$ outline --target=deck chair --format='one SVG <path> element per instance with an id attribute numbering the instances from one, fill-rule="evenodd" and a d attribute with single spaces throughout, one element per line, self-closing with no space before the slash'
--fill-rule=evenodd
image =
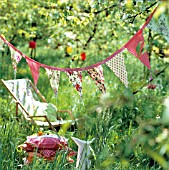
<path id="1" fill-rule="evenodd" d="M 48 127 L 53 130 L 63 125 L 63 124 L 70 123 L 71 125 L 75 123 L 75 120 L 73 115 L 71 111 L 69 110 L 57 110 L 56 106 L 54 104 L 48 103 L 47 102 L 45 98 L 29 79 L 24 79 L 4 80 L 3 79 L 1 80 L 4 86 L 5 86 L 12 96 L 16 104 L 16 117 L 18 117 L 18 110 L 20 110 L 25 119 L 32 122 L 41 127 Z M 59 112 L 66 112 L 70 115 L 71 119 L 72 120 L 64 120 L 62 119 L 58 120 L 57 117 L 57 113 Z"/>

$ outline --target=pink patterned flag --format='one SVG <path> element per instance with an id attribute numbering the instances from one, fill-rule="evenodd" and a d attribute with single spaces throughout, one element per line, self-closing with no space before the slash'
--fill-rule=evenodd
<path id="1" fill-rule="evenodd" d="M 34 84 L 37 85 L 39 75 L 39 71 L 40 65 L 33 61 L 27 58 L 26 59 L 26 60 L 29 66 L 34 80 Z"/>
<path id="2" fill-rule="evenodd" d="M 73 85 L 79 93 L 82 98 L 82 71 L 65 71 L 65 72 L 69 78 L 69 79 L 72 83 Z"/>
<path id="3" fill-rule="evenodd" d="M 106 89 L 104 85 L 104 82 L 103 69 L 101 65 L 97 67 L 95 67 L 92 69 L 87 70 L 88 75 L 89 74 L 93 81 L 95 81 L 96 86 L 97 85 L 101 92 L 106 92 Z"/>
<path id="4" fill-rule="evenodd" d="M 14 76 L 16 77 L 17 70 L 17 66 L 20 61 L 22 58 L 22 56 L 16 51 L 11 47 L 10 46 L 11 56 L 12 64 L 14 71 Z"/>
<path id="5" fill-rule="evenodd" d="M 48 69 L 49 68 L 45 68 L 47 76 L 48 76 L 50 83 L 51 86 L 53 90 L 55 95 L 57 96 L 59 86 L 60 78 L 60 71 Z"/>
<path id="6" fill-rule="evenodd" d="M 129 51 L 131 53 L 137 57 L 149 70 L 150 68 L 150 64 L 148 54 L 147 52 L 143 53 L 142 53 L 144 46 L 144 38 L 142 32 L 142 30 L 139 30 L 129 41 L 125 46 L 125 49 L 126 47 Z"/>
<path id="7" fill-rule="evenodd" d="M 106 63 L 107 66 L 114 72 L 116 76 L 120 78 L 120 79 L 125 85 L 127 88 L 128 84 L 127 73 L 126 68 L 124 62 L 124 56 L 123 58 L 122 53 L 118 53 L 117 55 L 107 62 Z"/>

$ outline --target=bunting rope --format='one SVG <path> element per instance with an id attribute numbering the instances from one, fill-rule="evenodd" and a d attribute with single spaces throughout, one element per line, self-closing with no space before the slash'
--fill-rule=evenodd
<path id="1" fill-rule="evenodd" d="M 141 34 L 152 18 L 154 14 L 157 9 L 157 6 L 152 13 L 148 18 L 147 20 L 144 24 L 130 40 L 123 46 L 118 50 L 112 54 L 112 55 L 101 61 L 92 65 L 86 67 L 76 68 L 60 68 L 46 65 L 36 61 L 30 58 L 24 54 L 15 47 L 10 43 L 1 35 L 0 36 L 0 37 L 7 45 L 11 47 L 16 51 L 22 56 L 26 59 L 30 60 L 31 62 L 35 62 L 37 64 L 41 67 L 42 67 L 54 70 L 63 71 L 84 71 L 90 69 L 91 69 L 100 65 L 102 65 L 106 63 L 106 62 L 110 60 L 119 53 L 123 51 L 129 43 L 130 44 L 133 40 L 133 39 L 137 37 L 139 33 L 140 34 Z"/>
<path id="2" fill-rule="evenodd" d="M 16 76 L 17 66 L 17 65 L 20 61 L 22 57 L 26 59 L 27 64 L 29 65 L 32 76 L 34 80 L 34 84 L 37 85 L 39 75 L 39 71 L 40 67 L 41 67 L 45 68 L 46 72 L 47 75 L 50 81 L 51 86 L 56 96 L 57 94 L 59 85 L 60 73 L 60 72 L 64 72 L 68 77 L 70 81 L 75 88 L 78 92 L 81 97 L 82 97 L 82 71 L 87 71 L 88 74 L 92 79 L 101 92 L 106 92 L 106 89 L 104 85 L 104 81 L 103 70 L 102 65 L 105 64 L 109 67 L 120 80 L 124 83 L 126 87 L 128 86 L 127 73 L 124 62 L 124 58 L 122 54 L 123 50 L 126 49 L 137 58 L 149 69 L 150 69 L 150 65 L 148 53 L 146 52 L 142 53 L 144 46 L 144 42 L 143 31 L 147 25 L 148 25 L 157 9 L 157 7 L 156 7 L 147 19 L 145 23 L 143 25 L 129 41 L 119 49 L 116 51 L 110 56 L 103 60 L 92 65 L 86 67 L 76 68 L 60 68 L 46 65 L 36 61 L 30 58 L 24 54 L 10 43 L 1 35 L 0 36 L 0 50 L 3 43 L 6 43 L 9 47 L 11 52 L 12 64 L 14 69 L 14 73 Z"/>

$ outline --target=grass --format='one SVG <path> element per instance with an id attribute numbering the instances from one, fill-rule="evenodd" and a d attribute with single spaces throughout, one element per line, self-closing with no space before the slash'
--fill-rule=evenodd
<path id="1" fill-rule="evenodd" d="M 38 88 L 46 98 L 60 109 L 71 109 L 76 118 L 82 118 L 77 125 L 77 130 L 72 132 L 67 131 L 66 133 L 58 132 L 69 139 L 69 147 L 77 151 L 77 147 L 70 137 L 73 136 L 82 139 L 90 140 L 95 139 L 91 145 L 93 149 L 94 153 L 90 158 L 92 161 L 92 165 L 91 169 L 101 170 L 102 169 L 108 170 L 115 169 L 120 170 L 127 169 L 131 170 L 142 169 L 152 170 L 157 169 L 167 169 L 169 153 L 169 140 L 168 125 L 162 121 L 164 109 L 163 101 L 169 94 L 168 88 L 169 88 L 168 78 L 169 74 L 167 70 L 158 77 L 161 78 L 160 85 L 164 88 L 157 88 L 151 91 L 145 87 L 140 90 L 137 94 L 133 95 L 133 91 L 138 89 L 144 83 L 149 79 L 149 74 L 140 62 L 132 56 L 128 55 L 125 61 L 128 74 L 128 78 L 130 83 L 128 90 L 108 68 L 104 66 L 105 83 L 107 90 L 107 95 L 102 95 L 88 75 L 84 71 L 83 76 L 83 98 L 81 98 L 69 82 L 65 74 L 61 73 L 61 77 L 58 97 L 55 98 L 46 76 L 44 70 L 40 68 L 40 75 L 38 83 Z M 17 146 L 25 141 L 27 136 L 36 133 L 40 130 L 38 127 L 27 122 L 20 116 L 18 122 L 15 116 L 15 105 L 13 105 L 7 92 L 1 85 L 1 92 L 0 101 L 1 105 L 0 120 L 0 169 L 7 169 L 11 170 L 18 169 L 30 170 L 43 169 L 49 170 L 55 169 L 62 170 L 68 169 L 75 170 L 75 163 L 69 165 L 65 160 L 65 156 L 62 152 L 57 154 L 54 162 L 49 162 L 39 159 L 35 159 L 31 165 L 25 165 L 22 158 L 26 155 L 22 152 L 18 151 Z M 60 67 L 68 67 L 71 59 L 62 57 L 63 52 L 50 51 L 46 49 L 46 51 L 41 50 L 37 51 L 37 60 L 52 66 L 54 59 Z M 13 71 L 9 55 L 4 55 L 7 57 L 1 56 L 1 78 L 5 79 L 9 79 L 13 78 Z M 27 77 L 32 80 L 29 68 L 23 59 L 18 66 L 17 78 L 22 78 Z M 96 63 L 94 55 L 89 60 L 85 61 L 87 66 L 91 61 Z M 155 71 L 157 59 L 152 59 L 152 67 Z M 163 68 L 164 64 L 161 59 L 158 63 L 159 69 Z M 84 63 L 75 62 L 80 66 Z M 159 84 L 155 80 L 151 83 Z M 23 51 L 27 52 L 24 46 Z M 66 119 L 66 115 L 62 115 Z M 157 119 L 157 115 L 161 118 Z M 76 157 L 73 159 L 76 161 Z"/>

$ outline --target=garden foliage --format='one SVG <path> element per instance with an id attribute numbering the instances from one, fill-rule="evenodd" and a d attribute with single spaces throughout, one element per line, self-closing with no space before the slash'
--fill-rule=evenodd
<path id="1" fill-rule="evenodd" d="M 71 109 L 75 117 L 79 119 L 76 129 L 72 131 L 62 128 L 57 132 L 69 139 L 69 146 L 77 151 L 77 147 L 71 139 L 72 136 L 85 140 L 89 140 L 96 139 L 90 144 L 94 151 L 90 158 L 92 162 L 92 169 L 103 169 L 107 170 L 116 169 L 168 169 L 169 165 L 169 113 L 168 109 L 169 103 L 169 84 L 168 80 L 169 74 L 169 51 L 169 45 L 165 38 L 159 33 L 154 32 L 147 28 L 144 31 L 146 49 L 150 55 L 151 70 L 146 69 L 139 60 L 127 52 L 124 52 L 129 84 L 127 89 L 108 67 L 104 67 L 104 74 L 107 93 L 103 94 L 98 90 L 94 83 L 88 75 L 83 72 L 83 98 L 81 98 L 69 82 L 65 74 L 61 74 L 59 92 L 56 98 L 49 84 L 45 70 L 40 69 L 40 75 L 37 86 L 44 96 L 60 110 Z M 169 14 L 169 1 L 146 1 L 142 0 L 124 1 L 111 1 L 105 0 L 87 1 L 49 0 L 45 1 L 37 0 L 24 1 L 12 0 L 1 2 L 0 9 L 0 33 L 4 35 L 7 40 L 28 56 L 30 55 L 29 42 L 36 37 L 36 60 L 47 65 L 65 68 L 85 67 L 100 61 L 111 55 L 131 38 L 145 21 L 154 8 L 159 4 L 159 9 L 155 16 L 156 20 L 161 13 Z M 75 162 L 71 164 L 65 161 L 65 155 L 58 152 L 54 162 L 47 162 L 44 160 L 35 158 L 32 164 L 25 166 L 22 158 L 25 157 L 25 153 L 19 150 L 17 146 L 25 141 L 27 136 L 31 135 L 40 131 L 39 127 L 25 121 L 21 115 L 19 115 L 19 122 L 15 115 L 15 107 L 9 94 L 1 83 L 0 95 L 0 169 L 10 169 L 12 170 L 21 168 L 26 170 L 37 169 L 44 169 L 48 170 L 59 169 L 75 169 L 76 157 L 74 158 Z M 0 79 L 14 79 L 14 74 L 11 62 L 9 49 L 5 44 L 0 52 Z M 23 58 L 18 65 L 16 78 L 28 78 L 32 80 L 30 69 Z M 59 114 L 60 117 L 67 119 L 67 115 Z M 56 133 L 45 129 L 42 130 L 47 133 Z"/>

